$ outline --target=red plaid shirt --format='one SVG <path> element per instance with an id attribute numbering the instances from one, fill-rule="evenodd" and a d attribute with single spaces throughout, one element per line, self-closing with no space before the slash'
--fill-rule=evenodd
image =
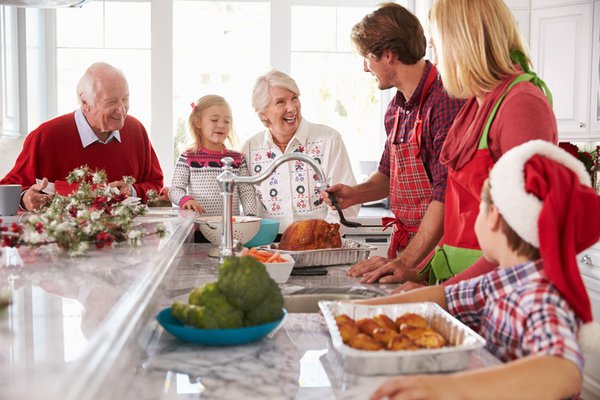
<path id="1" fill-rule="evenodd" d="M 439 162 L 439 155 L 447 133 L 455 118 L 464 103 L 464 100 L 450 98 L 444 89 L 440 77 L 431 86 L 429 94 L 423 105 L 422 114 L 424 118 L 423 123 L 421 150 L 421 156 L 426 172 L 433 187 L 432 200 L 444 202 L 447 176 L 447 168 Z M 426 78 L 433 65 L 427 60 L 426 65 L 419 83 L 410 99 L 407 101 L 399 90 L 389 104 L 384 119 L 384 124 L 387 135 L 392 134 L 396 110 L 400 107 L 398 126 L 394 143 L 406 142 L 411 139 L 420 100 Z M 378 171 L 390 177 L 390 156 L 389 141 L 387 141 L 380 161 Z"/>
<path id="2" fill-rule="evenodd" d="M 584 361 L 577 339 L 577 333 L 581 322 L 570 306 L 547 277 L 543 269 L 542 261 L 538 260 L 507 268 L 500 268 L 474 279 L 463 281 L 445 288 L 445 295 L 450 313 L 483 336 L 487 342 L 486 346 L 489 351 L 504 362 L 535 354 L 561 357 L 575 363 L 582 372 Z"/>

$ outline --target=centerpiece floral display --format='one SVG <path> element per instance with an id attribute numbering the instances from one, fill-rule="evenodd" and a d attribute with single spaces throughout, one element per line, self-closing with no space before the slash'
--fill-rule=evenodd
<path id="1" fill-rule="evenodd" d="M 128 196 L 120 193 L 119 189 L 107 185 L 106 173 L 102 170 L 91 171 L 88 166 L 81 166 L 70 173 L 67 178 L 67 182 L 77 188 L 67 196 L 55 195 L 50 204 L 36 214 L 26 216 L 21 222 L 3 226 L 0 219 L 0 238 L 2 247 L 13 247 L 26 246 L 37 247 L 54 244 L 65 250 L 72 256 L 81 255 L 91 246 L 98 248 L 110 247 L 116 242 L 127 242 L 133 245 L 139 245 L 144 237 L 155 235 L 161 238 L 167 234 L 163 224 L 158 224 L 152 232 L 144 232 L 133 228 L 133 221 L 135 217 L 145 214 L 149 208 L 144 204 L 136 204 L 128 200 Z M 131 177 L 123 177 L 125 184 L 132 184 L 135 180 Z M 148 200 L 152 201 L 159 196 L 154 192 L 148 194 Z"/>

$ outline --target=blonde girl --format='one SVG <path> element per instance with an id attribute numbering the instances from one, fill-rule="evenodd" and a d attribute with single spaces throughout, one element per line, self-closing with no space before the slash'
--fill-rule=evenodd
<path id="1" fill-rule="evenodd" d="M 239 175 L 248 175 L 248 169 L 242 154 L 231 149 L 237 142 L 233 129 L 233 120 L 230 106 L 223 97 L 211 94 L 202 97 L 196 102 L 191 104 L 192 110 L 188 119 L 188 131 L 190 135 L 191 142 L 181 154 L 176 164 L 169 193 L 170 200 L 184 209 L 190 209 L 205 215 L 222 215 L 222 203 L 217 178 L 221 171 L 221 159 L 225 157 L 233 158 L 233 172 Z M 255 190 L 251 185 L 238 185 L 233 197 L 233 215 L 240 215 L 240 203 L 245 215 L 256 215 L 257 211 Z"/>

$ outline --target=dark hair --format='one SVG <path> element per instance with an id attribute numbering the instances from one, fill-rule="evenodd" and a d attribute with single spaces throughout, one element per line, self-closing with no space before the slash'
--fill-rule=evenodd
<path id="1" fill-rule="evenodd" d="M 508 224 L 500 213 L 500 229 L 507 239 L 507 243 L 510 249 L 516 252 L 517 255 L 523 256 L 531 260 L 535 260 L 540 258 L 539 249 L 530 244 L 521 238 Z M 486 212 L 488 207 L 494 204 L 491 195 L 489 179 L 486 179 L 483 186 L 481 196 L 482 201 L 486 204 Z"/>
<path id="2" fill-rule="evenodd" d="M 395 3 L 382 3 L 378 9 L 366 16 L 352 28 L 351 39 L 354 47 L 360 55 L 365 56 L 370 53 L 379 58 L 387 50 L 393 52 L 403 64 L 412 65 L 424 58 L 426 51 L 426 40 L 423 28 L 417 17 L 404 7 Z"/>

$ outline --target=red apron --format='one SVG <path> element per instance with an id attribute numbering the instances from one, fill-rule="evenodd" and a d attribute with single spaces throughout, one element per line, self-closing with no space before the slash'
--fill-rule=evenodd
<path id="1" fill-rule="evenodd" d="M 444 231 L 443 246 L 437 248 L 434 257 L 420 273 L 423 274 L 429 271 L 429 283 L 434 284 L 446 280 L 463 271 L 479 259 L 482 255 L 474 229 L 475 222 L 478 214 L 483 184 L 495 162 L 492 158 L 488 146 L 488 133 L 497 111 L 502 101 L 510 89 L 517 83 L 532 80 L 535 76 L 531 74 L 521 74 L 513 80 L 494 106 L 487 120 L 479 142 L 478 149 L 472 159 L 459 170 L 449 169 L 448 173 L 445 206 Z"/>
<path id="2" fill-rule="evenodd" d="M 437 68 L 433 65 L 425 81 L 412 134 L 407 143 L 394 143 L 398 128 L 400 107 L 397 108 L 393 129 L 388 137 L 390 153 L 390 208 L 396 218 L 384 218 L 382 221 L 386 230 L 390 225 L 394 227 L 387 253 L 388 258 L 396 258 L 398 251 L 406 247 L 408 243 L 416 233 L 423 217 L 431 200 L 432 186 L 420 156 L 422 125 L 423 118 L 421 114 L 423 105 L 430 89 L 437 76 Z"/>

